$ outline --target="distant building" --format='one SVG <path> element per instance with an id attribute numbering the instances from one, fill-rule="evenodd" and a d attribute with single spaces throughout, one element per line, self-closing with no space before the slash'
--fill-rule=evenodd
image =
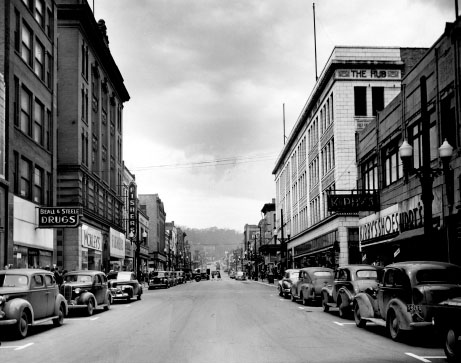
<path id="1" fill-rule="evenodd" d="M 281 238 L 283 243 L 287 243 L 287 254 L 283 251 L 284 265 L 290 267 L 302 267 L 312 265 L 336 266 L 343 264 L 361 262 L 359 243 L 358 212 L 339 211 L 328 211 L 328 193 L 349 193 L 357 189 L 356 134 L 376 118 L 377 113 L 399 94 L 402 79 L 411 67 L 422 57 L 427 49 L 387 47 L 335 47 L 313 90 L 301 112 L 276 162 L 274 170 L 276 189 L 276 228 L 277 238 Z"/>
<path id="2" fill-rule="evenodd" d="M 144 211 L 149 218 L 149 223 L 148 246 L 150 258 L 148 263 L 149 269 L 163 270 L 167 268 L 167 259 L 165 235 L 165 225 L 166 215 L 163 203 L 158 194 L 139 194 L 138 196 L 140 205 L 140 209 Z"/>

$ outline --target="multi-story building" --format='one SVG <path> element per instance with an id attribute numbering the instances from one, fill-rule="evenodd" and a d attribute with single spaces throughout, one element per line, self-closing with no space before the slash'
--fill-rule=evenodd
<path id="1" fill-rule="evenodd" d="M 281 245 L 278 240 L 274 238 L 273 231 L 276 224 L 275 199 L 272 199 L 272 203 L 265 203 L 261 211 L 263 218 L 258 222 L 259 234 L 258 240 L 259 246 L 257 250 L 260 257 L 259 262 L 258 271 L 265 271 L 269 268 L 272 268 L 280 258 Z"/>
<path id="2" fill-rule="evenodd" d="M 58 59 L 58 77 L 59 81 L 58 108 L 59 120 L 57 154 L 57 205 L 82 208 L 81 222 L 77 228 L 59 229 L 57 234 L 58 264 L 67 270 L 80 269 L 100 269 L 109 263 L 102 258 L 109 255 L 105 252 L 110 246 L 111 230 L 119 236 L 124 233 L 122 188 L 123 170 L 122 155 L 123 103 L 129 100 L 129 95 L 125 87 L 123 78 L 110 52 L 106 26 L 102 20 L 97 22 L 86 0 L 56 0 L 57 8 L 59 46 Z"/>
<path id="3" fill-rule="evenodd" d="M 5 151 L 0 158 L 7 164 L 7 170 L 2 169 L 4 164 L 0 163 L 1 175 L 5 176 L 8 183 L 0 182 L 0 260 L 5 264 L 11 264 L 15 267 L 47 267 L 57 261 L 54 229 L 37 229 L 37 207 L 53 206 L 56 200 L 55 186 L 56 182 L 56 117 L 57 113 L 56 60 L 57 54 L 56 5 L 54 0 L 5 0 L 0 2 L 0 11 L 2 15 L 0 23 L 0 73 L 4 74 L 5 90 L 5 111 L 6 133 L 2 135 L 0 144 L 5 145 Z"/>
<path id="4" fill-rule="evenodd" d="M 148 245 L 150 260 L 148 264 L 149 269 L 163 270 L 167 268 L 167 256 L 165 250 L 166 246 L 165 237 L 165 225 L 166 215 L 163 203 L 158 194 L 140 194 L 138 196 L 140 205 L 140 209 L 144 211 L 149 218 L 150 223 L 149 224 Z"/>
<path id="5" fill-rule="evenodd" d="M 376 212 L 360 212 L 359 229 L 360 243 L 364 261 L 385 265 L 394 261 L 411 260 L 440 260 L 461 264 L 461 248 L 459 231 L 461 224 L 460 212 L 461 204 L 460 186 L 461 174 L 461 158 L 459 152 L 461 136 L 460 111 L 460 67 L 461 19 L 453 23 L 447 23 L 446 30 L 409 73 L 403 78 L 401 92 L 359 136 L 358 156 L 359 170 L 359 188 L 379 190 L 380 205 Z M 401 153 L 412 149 L 412 155 L 407 166 L 402 162 Z M 440 153 L 443 149 L 451 151 L 449 144 L 454 148 L 453 154 L 443 161 Z"/>
<path id="6" fill-rule="evenodd" d="M 6 124 L 5 113 L 6 99 L 5 84 L 3 74 L 0 72 L 0 268 L 8 264 L 7 255 L 7 246 L 5 236 L 6 225 L 5 227 L 7 204 L 7 197 L 8 185 L 6 179 L 6 167 L 5 169 L 6 162 L 5 158 L 6 146 Z"/>
<path id="7" fill-rule="evenodd" d="M 335 47 L 313 90 L 301 112 L 277 160 L 273 172 L 276 184 L 276 234 L 287 247 L 287 251 L 282 251 L 284 266 L 290 258 L 291 266 L 324 265 L 331 266 L 342 264 L 360 262 L 359 243 L 358 213 L 332 212 L 327 207 L 329 193 L 350 192 L 357 189 L 356 140 L 356 133 L 374 120 L 378 111 L 383 109 L 389 102 L 399 94 L 402 77 L 421 57 L 425 50 L 417 48 L 413 49 L 390 47 Z"/>

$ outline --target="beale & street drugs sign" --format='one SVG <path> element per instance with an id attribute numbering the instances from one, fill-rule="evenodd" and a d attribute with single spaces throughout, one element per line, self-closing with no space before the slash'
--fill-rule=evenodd
<path id="1" fill-rule="evenodd" d="M 80 221 L 80 217 L 82 214 L 82 209 L 79 207 L 38 207 L 38 228 L 72 228 L 77 227 Z"/>

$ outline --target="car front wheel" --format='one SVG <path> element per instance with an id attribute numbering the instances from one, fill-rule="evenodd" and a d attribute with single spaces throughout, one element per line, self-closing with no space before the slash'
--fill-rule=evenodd
<path id="1" fill-rule="evenodd" d="M 357 327 L 361 328 L 365 328 L 366 324 L 366 320 L 362 319 L 361 317 L 360 308 L 358 303 L 355 303 L 354 306 L 354 319 Z"/>
<path id="2" fill-rule="evenodd" d="M 28 333 L 29 323 L 29 317 L 26 311 L 24 309 L 21 313 L 19 318 L 16 324 L 16 329 L 15 333 L 18 338 L 22 339 L 26 337 Z"/>
<path id="3" fill-rule="evenodd" d="M 322 300 L 323 310 L 324 312 L 328 312 L 329 310 L 328 299 L 329 301 L 328 296 L 329 295 L 325 292 L 324 291 Z"/>
<path id="4" fill-rule="evenodd" d="M 400 328 L 400 324 L 399 319 L 394 310 L 393 309 L 389 309 L 387 316 L 387 324 L 388 332 L 392 340 L 396 341 L 400 341 L 402 338 L 403 332 Z"/>
<path id="5" fill-rule="evenodd" d="M 65 313 L 64 306 L 61 304 L 59 308 L 58 315 L 58 317 L 54 319 L 53 320 L 53 324 L 58 327 L 62 325 L 63 325 Z"/>
<path id="6" fill-rule="evenodd" d="M 444 349 L 448 362 L 453 363 L 458 362 L 461 356 L 461 344 L 459 341 L 459 335 L 460 337 L 459 331 L 457 331 L 452 327 L 447 330 L 445 340 Z"/>
<path id="7" fill-rule="evenodd" d="M 88 316 L 92 316 L 94 311 L 94 303 L 92 299 L 89 299 L 87 306 L 87 314 Z"/>

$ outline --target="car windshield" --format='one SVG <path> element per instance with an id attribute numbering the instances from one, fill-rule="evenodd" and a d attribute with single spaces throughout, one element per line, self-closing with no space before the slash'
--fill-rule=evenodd
<path id="1" fill-rule="evenodd" d="M 64 278 L 64 282 L 70 282 L 87 283 L 91 283 L 92 281 L 92 277 L 93 276 L 89 275 L 71 274 L 69 275 L 65 275 Z"/>
<path id="2" fill-rule="evenodd" d="M 27 287 L 28 285 L 28 277 L 24 275 L 12 275 L 0 274 L 0 287 Z"/>
<path id="3" fill-rule="evenodd" d="M 297 271 L 291 271 L 293 272 L 289 272 L 287 275 L 288 278 L 295 278 L 299 277 L 299 272 Z"/>
<path id="4" fill-rule="evenodd" d="M 416 274 L 416 279 L 419 284 L 425 283 L 438 283 L 457 284 L 461 284 L 461 269 L 455 268 L 449 268 L 447 269 L 425 269 L 419 270 Z"/>
<path id="5" fill-rule="evenodd" d="M 357 278 L 361 280 L 369 279 L 373 280 L 377 280 L 378 278 L 378 274 L 377 270 L 373 270 L 358 270 L 356 273 Z"/>

